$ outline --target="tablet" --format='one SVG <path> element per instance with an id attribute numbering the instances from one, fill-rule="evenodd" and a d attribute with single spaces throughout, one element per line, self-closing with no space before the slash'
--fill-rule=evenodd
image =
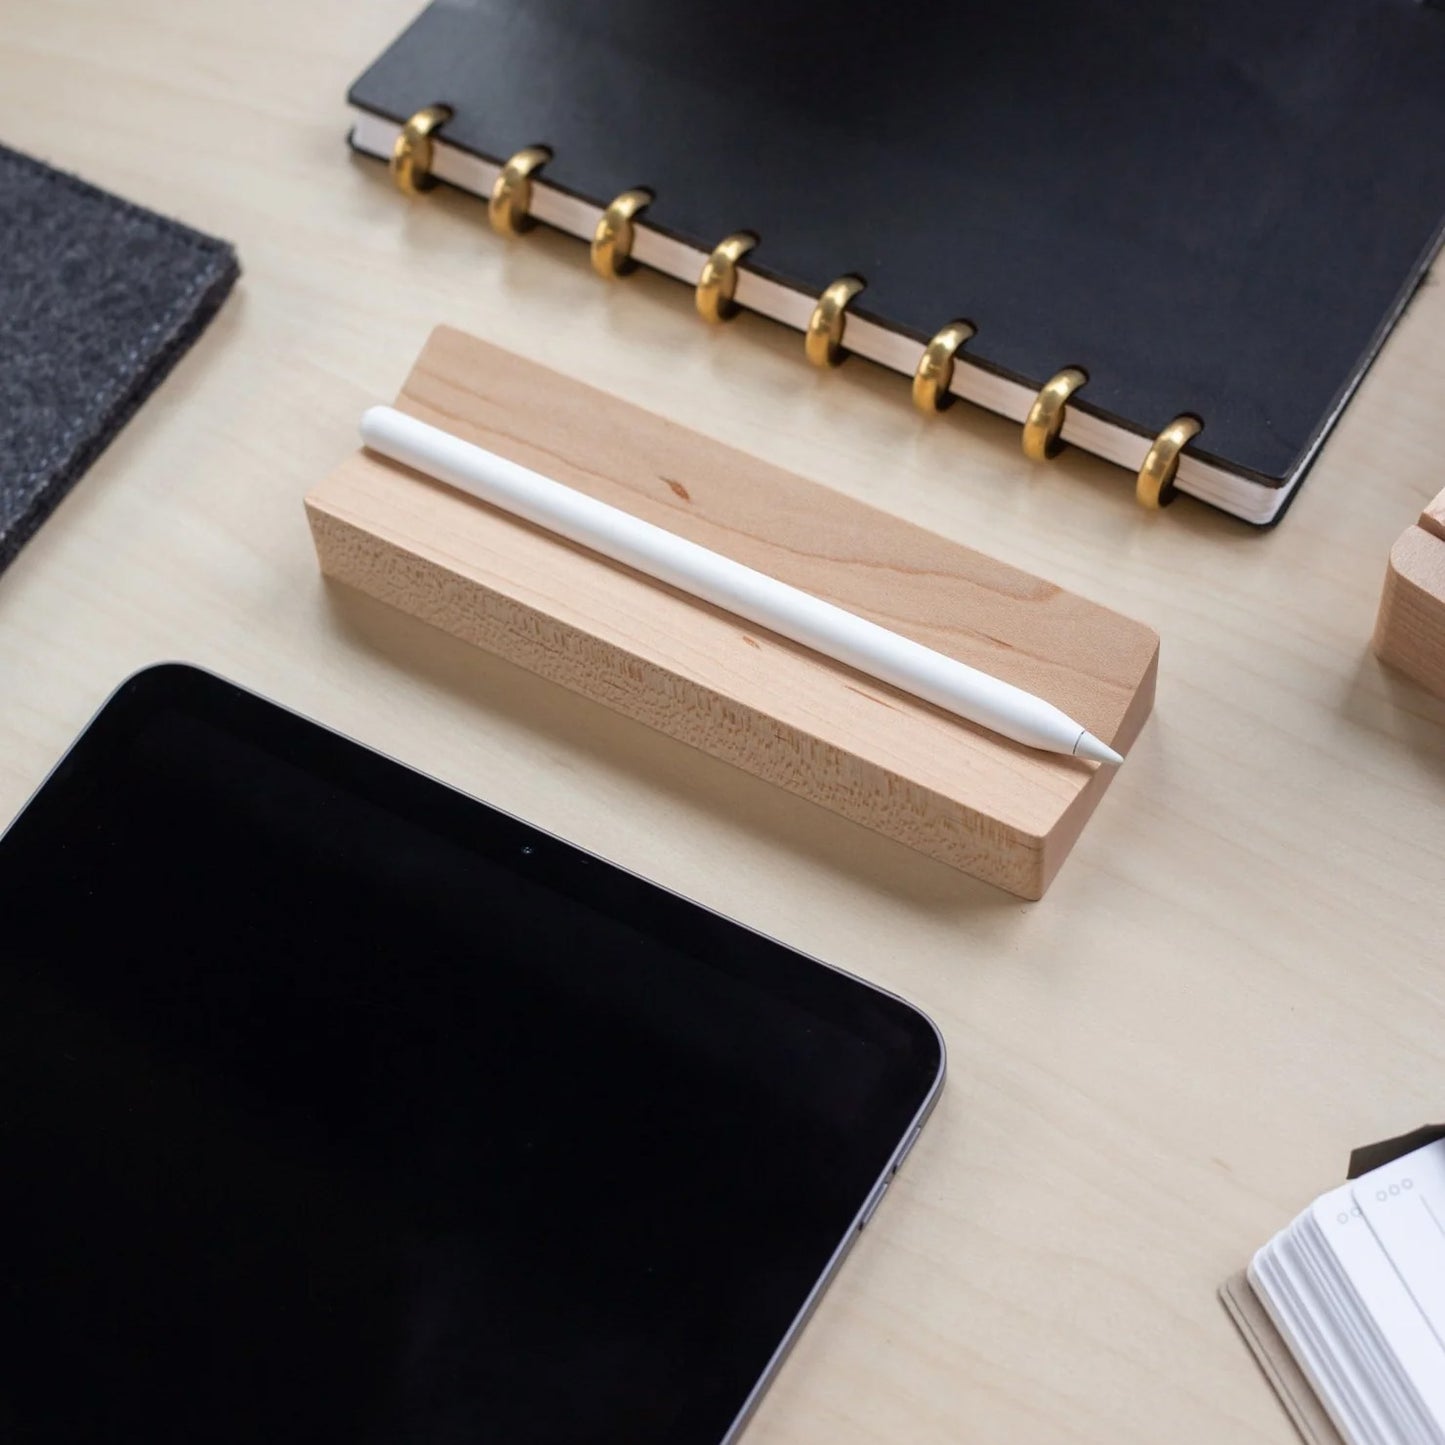
<path id="1" fill-rule="evenodd" d="M 942 1084 L 943 1043 L 918 1010 L 218 679 L 174 664 L 143 672 L 121 686 L 0 841 L 0 1289 L 7 1325 L 0 1357 L 0 1437 L 47 1445 L 127 1439 L 213 1445 L 329 1441 L 418 1445 L 712 1445 L 732 1439 L 915 1137 Z"/>

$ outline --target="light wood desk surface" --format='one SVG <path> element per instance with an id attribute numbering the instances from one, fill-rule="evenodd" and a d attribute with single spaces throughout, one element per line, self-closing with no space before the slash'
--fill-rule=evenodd
<path id="1" fill-rule="evenodd" d="M 210 5 L 128 0 L 8 0 L 0 33 L 0 140 L 238 243 L 245 276 L 213 326 L 0 580 L 0 815 L 11 816 L 110 689 L 130 670 L 164 657 L 193 660 L 921 1004 L 949 1039 L 952 1073 L 937 1115 L 753 1423 L 750 1443 L 1290 1441 L 1292 1432 L 1214 1297 L 1219 1281 L 1320 1190 L 1341 1180 L 1348 1148 L 1445 1115 L 1445 706 L 1382 672 L 1366 648 L 1390 543 L 1445 481 L 1445 286 L 1424 286 L 1280 529 L 1262 535 L 1187 500 L 1159 517 L 1135 508 L 1128 475 L 1075 453 L 1043 469 L 1022 458 L 1016 426 L 960 406 L 931 423 L 910 409 L 905 382 L 856 362 L 825 376 L 804 364 L 800 338 L 755 318 L 707 329 L 682 286 L 647 275 L 603 286 L 577 242 L 543 233 L 506 245 L 487 229 L 481 203 L 451 194 L 405 204 L 380 167 L 345 151 L 344 89 L 421 2 Z M 1032 906 L 965 878 L 319 579 L 301 494 L 353 446 L 363 406 L 392 396 L 432 325 L 443 319 L 1039 573 L 1150 623 L 1163 635 L 1157 712 L 1048 897 Z"/>

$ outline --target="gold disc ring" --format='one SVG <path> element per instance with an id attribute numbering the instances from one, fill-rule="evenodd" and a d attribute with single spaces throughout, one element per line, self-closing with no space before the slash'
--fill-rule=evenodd
<path id="1" fill-rule="evenodd" d="M 1189 441 L 1202 430 L 1202 423 L 1193 416 L 1183 415 L 1173 421 L 1161 431 L 1151 447 L 1137 475 L 1136 498 L 1140 504 L 1149 509 L 1159 509 L 1169 504 L 1175 497 L 1174 484 L 1182 451 Z"/>
<path id="2" fill-rule="evenodd" d="M 941 328 L 925 347 L 915 372 L 912 384 L 912 400 L 921 411 L 930 414 L 940 411 L 951 403 L 950 389 L 955 367 L 954 358 L 960 347 L 975 334 L 975 328 L 967 321 L 955 321 Z"/>
<path id="3" fill-rule="evenodd" d="M 607 206 L 597 224 L 591 244 L 591 259 L 594 270 L 605 279 L 611 280 L 632 269 L 631 254 L 635 238 L 634 218 L 654 199 L 652 192 L 641 187 L 623 192 Z"/>
<path id="4" fill-rule="evenodd" d="M 531 179 L 534 173 L 553 158 L 551 149 L 541 146 L 531 146 L 518 151 L 502 167 L 493 185 L 488 204 L 488 215 L 491 226 L 498 233 L 505 236 L 518 236 L 534 224 L 530 216 L 533 187 Z"/>
<path id="5" fill-rule="evenodd" d="M 715 247 L 702 267 L 695 291 L 696 310 L 706 320 L 713 323 L 725 321 L 736 315 L 739 309 L 734 300 L 737 283 L 737 271 L 739 259 L 756 245 L 758 238 L 750 232 L 737 232 L 728 236 Z"/>
<path id="6" fill-rule="evenodd" d="M 443 105 L 432 105 L 419 110 L 406 121 L 394 142 L 389 170 L 396 185 L 404 194 L 415 195 L 435 185 L 431 172 L 434 152 L 433 135 L 453 114 L 451 108 Z"/>
<path id="7" fill-rule="evenodd" d="M 833 282 L 822 292 L 809 320 L 805 333 L 805 353 L 810 363 L 820 367 L 838 366 L 846 355 L 842 347 L 847 308 L 851 302 L 865 287 L 864 281 L 856 276 L 845 276 Z"/>
<path id="8" fill-rule="evenodd" d="M 1055 456 L 1062 448 L 1059 440 L 1068 400 L 1088 380 L 1087 375 L 1082 369 L 1070 367 L 1058 372 L 1042 387 L 1032 405 L 1022 428 L 1022 444 L 1025 455 L 1034 460 L 1046 460 Z"/>

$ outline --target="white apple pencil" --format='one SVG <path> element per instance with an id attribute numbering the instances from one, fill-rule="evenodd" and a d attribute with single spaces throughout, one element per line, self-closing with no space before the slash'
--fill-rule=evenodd
<path id="1" fill-rule="evenodd" d="M 374 405 L 363 414 L 360 431 L 366 447 L 474 497 L 1013 740 L 1038 749 L 1111 764 L 1122 763 L 1121 755 L 1047 701 L 831 604 L 391 408 Z"/>

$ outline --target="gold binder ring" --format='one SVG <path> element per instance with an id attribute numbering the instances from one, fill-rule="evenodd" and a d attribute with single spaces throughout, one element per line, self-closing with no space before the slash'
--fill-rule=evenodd
<path id="1" fill-rule="evenodd" d="M 529 214 L 532 200 L 532 174 L 552 159 L 551 149 L 541 146 L 531 146 L 523 149 L 514 154 L 501 169 L 493 185 L 488 204 L 488 215 L 491 226 L 498 233 L 505 236 L 519 235 L 534 224 Z"/>
<path id="2" fill-rule="evenodd" d="M 413 195 L 430 188 L 436 183 L 431 174 L 434 152 L 433 135 L 454 114 L 449 106 L 432 105 L 419 110 L 406 121 L 394 143 L 390 164 L 390 172 L 396 185 L 404 194 Z"/>
<path id="3" fill-rule="evenodd" d="M 808 322 L 805 334 L 805 354 L 814 366 L 827 367 L 839 365 L 846 355 L 842 347 L 847 308 L 856 295 L 864 289 L 866 283 L 860 278 L 849 275 L 834 281 L 821 294 Z"/>
<path id="4" fill-rule="evenodd" d="M 954 359 L 959 348 L 975 334 L 976 327 L 965 321 L 955 321 L 941 328 L 924 348 L 911 385 L 913 402 L 922 411 L 931 415 L 951 404 L 950 388 L 954 373 Z"/>
<path id="5" fill-rule="evenodd" d="M 757 236 L 749 232 L 737 232 L 728 236 L 715 247 L 701 269 L 695 292 L 696 309 L 704 319 L 713 323 L 725 321 L 736 315 L 739 309 L 734 300 L 737 283 L 738 260 L 758 243 Z"/>
<path id="6" fill-rule="evenodd" d="M 622 193 L 606 207 L 595 229 L 591 245 L 592 265 L 599 275 L 610 280 L 632 269 L 631 254 L 635 238 L 634 218 L 654 199 L 652 192 L 638 187 Z"/>
<path id="7" fill-rule="evenodd" d="M 1136 500 L 1148 509 L 1158 509 L 1169 504 L 1175 496 L 1174 483 L 1182 450 L 1202 429 L 1202 422 L 1190 415 L 1181 415 L 1161 431 L 1151 447 L 1137 475 Z"/>
<path id="8" fill-rule="evenodd" d="M 1030 409 L 1022 428 L 1022 444 L 1025 455 L 1034 460 L 1046 460 L 1055 456 L 1062 448 L 1059 440 L 1069 397 L 1087 382 L 1087 373 L 1080 369 L 1071 367 L 1056 373 L 1040 390 Z"/>

